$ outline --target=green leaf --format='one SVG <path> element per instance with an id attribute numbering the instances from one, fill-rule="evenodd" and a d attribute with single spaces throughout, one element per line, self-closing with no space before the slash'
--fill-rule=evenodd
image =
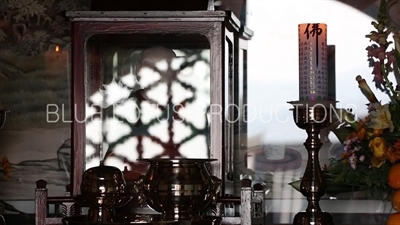
<path id="1" fill-rule="evenodd" d="M 395 53 L 396 59 L 396 60 L 393 65 L 394 68 L 393 69 L 394 74 L 397 86 L 398 85 L 400 85 L 400 60 L 399 62 L 400 58 L 400 53 L 396 51 Z"/>
<path id="2" fill-rule="evenodd" d="M 290 185 L 296 190 L 300 192 L 301 180 L 296 180 L 298 181 L 294 181 L 288 184 Z"/>
<path id="3" fill-rule="evenodd" d="M 334 181 L 331 179 L 327 179 L 325 180 L 327 189 L 326 193 L 329 194 L 333 194 L 346 193 L 355 191 L 359 190 L 359 186 L 341 183 L 338 183 Z M 300 192 L 301 184 L 301 180 L 297 180 L 290 183 L 288 184 L 290 185 L 296 190 Z"/>
<path id="4" fill-rule="evenodd" d="M 335 130 L 332 130 L 332 131 L 336 136 L 341 143 L 343 143 L 352 131 L 353 131 L 355 130 L 351 127 L 347 126 L 348 127 L 342 127 Z"/>

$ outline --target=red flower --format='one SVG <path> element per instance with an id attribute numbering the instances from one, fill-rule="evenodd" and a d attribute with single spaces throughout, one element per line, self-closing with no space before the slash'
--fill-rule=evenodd
<path id="1" fill-rule="evenodd" d="M 381 64 L 378 62 L 374 62 L 373 67 L 372 75 L 373 73 L 374 75 L 374 81 L 381 84 L 384 84 L 385 82 L 383 78 L 382 72 L 381 69 Z"/>
<path id="2" fill-rule="evenodd" d="M 386 55 L 387 61 L 386 66 L 388 70 L 389 71 L 393 71 L 393 69 L 391 65 L 395 62 L 396 62 L 395 50 L 393 48 L 393 50 L 386 53 Z"/>

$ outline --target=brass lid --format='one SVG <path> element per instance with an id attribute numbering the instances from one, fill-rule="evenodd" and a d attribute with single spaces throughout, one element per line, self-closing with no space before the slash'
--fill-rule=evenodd
<path id="1" fill-rule="evenodd" d="M 103 196 L 108 195 L 124 194 L 126 190 L 126 183 L 122 173 L 118 168 L 111 166 L 105 166 L 102 162 L 99 166 L 91 168 L 85 171 L 83 175 L 81 186 L 81 194 L 84 195 L 90 194 L 89 195 Z"/>

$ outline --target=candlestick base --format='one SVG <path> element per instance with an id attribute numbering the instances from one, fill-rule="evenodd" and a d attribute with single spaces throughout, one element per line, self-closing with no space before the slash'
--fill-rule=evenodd
<path id="1" fill-rule="evenodd" d="M 333 219 L 332 215 L 326 212 L 300 212 L 295 215 L 293 223 L 295 225 L 334 225 Z"/>
<path id="2" fill-rule="evenodd" d="M 300 190 L 303 195 L 307 198 L 308 204 L 305 212 L 299 212 L 295 217 L 293 221 L 293 225 L 333 225 L 333 219 L 330 214 L 322 211 L 319 205 L 319 201 L 326 191 L 326 185 L 323 173 L 320 166 L 319 159 L 319 151 L 323 144 L 322 143 L 319 137 L 321 129 L 328 127 L 332 121 L 331 112 L 335 107 L 335 101 L 296 101 L 294 102 L 288 102 L 296 108 L 292 109 L 294 121 L 298 127 L 305 130 L 308 135 L 304 145 L 308 153 L 308 158 L 306 168 L 301 183 Z"/>

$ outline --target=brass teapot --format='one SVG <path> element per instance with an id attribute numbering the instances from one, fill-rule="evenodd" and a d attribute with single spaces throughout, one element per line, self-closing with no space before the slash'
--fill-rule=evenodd
<path id="1" fill-rule="evenodd" d="M 122 173 L 118 168 L 111 166 L 105 166 L 102 161 L 99 166 L 90 168 L 84 172 L 80 189 L 81 189 L 81 195 L 76 196 L 75 200 L 82 206 L 89 207 L 88 218 L 89 222 L 113 222 L 112 213 L 114 207 L 120 207 L 126 204 L 131 198 L 130 196 L 126 194 L 126 183 Z"/>

